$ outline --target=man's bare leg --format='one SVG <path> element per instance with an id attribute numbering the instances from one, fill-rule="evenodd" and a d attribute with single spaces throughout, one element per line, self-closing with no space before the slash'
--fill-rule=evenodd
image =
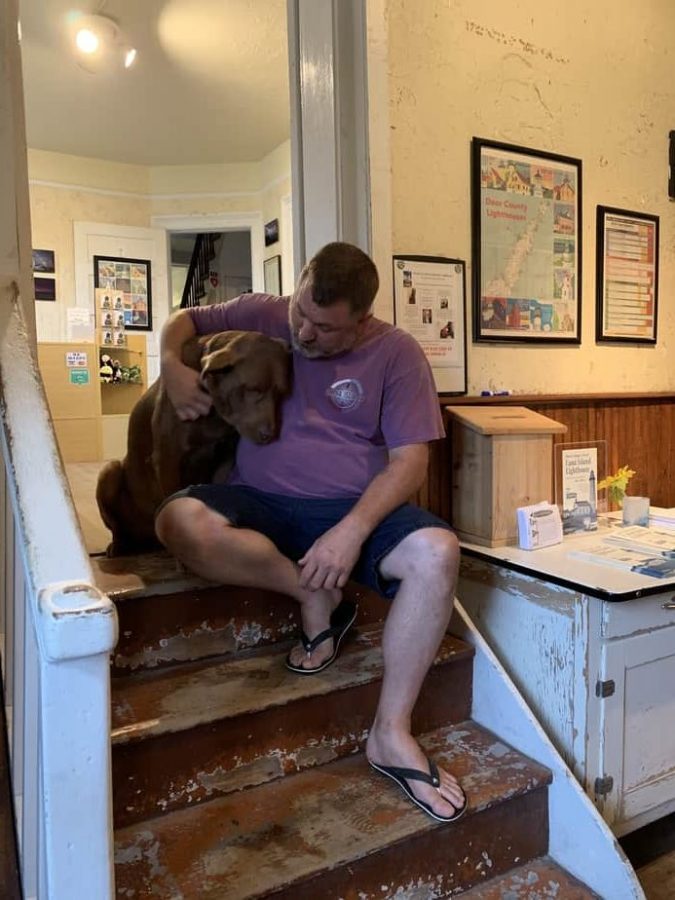
<path id="1" fill-rule="evenodd" d="M 450 619 L 458 570 L 459 550 L 457 540 L 451 532 L 436 528 L 426 528 L 408 535 L 382 562 L 380 567 L 384 577 L 401 579 L 401 584 L 388 615 L 383 635 L 384 677 L 376 716 L 368 739 L 366 753 L 371 761 L 380 765 L 429 770 L 425 755 L 411 734 L 411 715 L 425 676 L 433 661 Z M 455 777 L 439 768 L 440 789 L 416 781 L 408 785 L 415 796 L 429 805 L 439 816 L 450 817 L 465 802 Z"/>
<path id="2" fill-rule="evenodd" d="M 156 520 L 156 531 L 161 542 L 192 571 L 209 580 L 234 585 L 272 590 L 287 594 L 300 602 L 303 629 L 310 639 L 329 627 L 331 614 L 340 601 L 342 591 L 334 590 L 307 591 L 299 587 L 299 567 L 281 554 L 267 537 L 249 529 L 232 527 L 225 518 L 195 498 L 181 497 L 170 502 L 161 511 Z M 301 644 L 291 652 L 291 661 L 297 666 L 314 669 L 333 653 L 333 639 L 323 642 L 309 658 Z"/>

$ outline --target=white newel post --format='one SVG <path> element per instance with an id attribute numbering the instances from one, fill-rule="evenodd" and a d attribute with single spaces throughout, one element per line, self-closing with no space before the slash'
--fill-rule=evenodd
<path id="1" fill-rule="evenodd" d="M 101 898 L 113 895 L 111 871 L 106 862 L 112 858 L 112 831 L 110 785 L 110 756 L 109 655 L 117 636 L 116 616 L 109 599 L 89 585 L 56 584 L 40 591 L 37 601 L 41 650 L 41 719 L 42 795 L 44 822 L 45 859 L 49 874 L 49 896 L 68 898 L 76 887 L 79 896 Z M 57 826 L 64 820 L 70 822 L 67 831 Z M 81 856 L 82 848 L 87 848 L 86 861 Z M 103 865 L 91 865 L 96 859 Z"/>

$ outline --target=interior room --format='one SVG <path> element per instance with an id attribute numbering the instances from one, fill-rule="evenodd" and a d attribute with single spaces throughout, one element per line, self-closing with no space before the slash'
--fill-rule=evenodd
<path id="1" fill-rule="evenodd" d="M 0 621 L 7 728 L 7 797 L 0 867 L 24 897 L 216 897 L 585 898 L 665 900 L 675 896 L 675 563 L 675 307 L 675 87 L 671 72 L 675 9 L 668 0 L 571 2 L 563 10 L 526 0 L 509 7 L 491 0 L 235 0 L 101 0 L 0 0 L 6 99 L 7 183 L 0 283 L 10 311 L 18 282 L 32 286 L 21 323 L 28 369 L 34 344 L 41 424 L 21 435 L 22 388 L 13 392 L 7 360 L 18 358 L 11 317 L 0 323 L 4 436 L 4 593 Z M 380 276 L 373 314 L 416 338 L 429 365 L 446 437 L 430 442 L 427 475 L 411 501 L 452 528 L 461 551 L 453 617 L 415 708 L 412 729 L 461 774 L 469 803 L 464 821 L 438 827 L 362 764 L 382 671 L 379 649 L 387 607 L 373 591 L 351 580 L 343 593 L 360 611 L 336 665 L 297 686 L 278 670 L 302 623 L 289 595 L 201 579 L 164 550 L 115 555 L 96 497 L 101 470 L 127 455 L 130 413 L 160 375 L 160 333 L 171 313 L 215 305 L 245 294 L 291 295 L 304 262 L 330 240 L 352 242 L 371 255 Z M 56 642 L 59 610 L 78 606 L 104 621 L 95 639 L 73 630 Z M 35 472 L 64 545 L 41 544 L 39 498 L 26 487 Z M 85 809 L 78 834 L 67 829 L 75 807 Z M 37 463 L 38 433 L 49 443 Z M 89 860 L 76 860 L 92 834 Z M 57 695 L 79 698 L 64 711 Z"/>
<path id="2" fill-rule="evenodd" d="M 53 288 L 47 300 L 36 299 L 36 327 L 42 369 L 63 459 L 79 475 L 72 488 L 93 483 L 104 460 L 124 456 L 128 415 L 143 390 L 158 377 L 157 340 L 161 326 L 175 306 L 180 306 L 185 283 L 176 287 L 181 265 L 189 267 L 199 231 L 215 239 L 203 272 L 195 272 L 197 303 L 218 302 L 248 290 L 264 290 L 264 261 L 271 260 L 291 290 L 293 265 L 289 99 L 285 4 L 267 3 L 264 9 L 239 5 L 228 10 L 209 2 L 199 9 L 180 3 L 119 4 L 110 14 L 120 28 L 114 44 L 120 50 L 99 62 L 68 52 L 74 29 L 83 23 L 67 2 L 26 3 L 21 9 L 32 234 L 33 246 L 51 251 L 51 270 L 37 274 Z M 151 277 L 134 285 L 152 296 L 148 314 L 144 309 L 146 295 L 124 292 L 124 329 L 104 331 L 106 319 L 92 293 L 100 286 L 91 256 L 148 260 Z M 86 354 L 80 383 L 73 384 L 63 364 L 67 350 Z M 120 52 L 132 40 L 139 45 L 132 65 L 126 69 Z M 104 356 L 119 363 L 112 379 L 98 373 Z M 275 241 L 265 243 L 263 226 L 276 222 Z M 91 551 L 105 549 L 105 535 L 90 540 Z M 110 275 L 101 277 L 100 288 L 116 287 Z M 128 369 L 138 366 L 138 381 L 128 381 Z"/>

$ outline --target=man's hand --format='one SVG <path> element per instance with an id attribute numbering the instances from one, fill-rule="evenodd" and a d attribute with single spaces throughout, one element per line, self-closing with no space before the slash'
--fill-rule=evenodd
<path id="1" fill-rule="evenodd" d="M 172 314 L 162 328 L 160 346 L 160 364 L 162 381 L 179 419 L 183 421 L 191 421 L 209 413 L 212 403 L 211 398 L 201 385 L 199 373 L 184 364 L 182 360 L 182 350 L 185 343 L 196 335 L 196 331 L 188 310 L 181 309 Z"/>
<path id="2" fill-rule="evenodd" d="M 344 587 L 360 554 L 362 541 L 344 522 L 340 522 L 317 539 L 304 556 L 297 562 L 301 568 L 299 583 L 302 588 L 311 590 L 340 588 Z"/>
<path id="3" fill-rule="evenodd" d="M 177 363 L 169 367 L 165 367 L 163 374 L 164 384 L 171 402 L 179 419 L 183 421 L 191 421 L 208 414 L 212 405 L 211 397 L 201 384 L 199 373 L 181 363 Z"/>

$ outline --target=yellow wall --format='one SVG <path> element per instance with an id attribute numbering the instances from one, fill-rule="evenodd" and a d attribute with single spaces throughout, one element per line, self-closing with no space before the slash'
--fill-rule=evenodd
<path id="1" fill-rule="evenodd" d="M 640 5 L 626 0 L 571 0 L 563 6 L 526 0 L 511 5 L 488 0 L 370 0 L 371 148 L 375 170 L 373 208 L 380 267 L 392 265 L 383 251 L 453 256 L 466 259 L 469 289 L 471 285 L 471 236 L 469 174 L 471 137 L 476 136 L 583 159 L 582 345 L 569 347 L 471 343 L 471 305 L 467 305 L 469 394 L 487 388 L 539 393 L 675 390 L 675 367 L 672 362 L 675 322 L 675 209 L 667 199 L 668 131 L 675 127 L 675 81 L 672 76 L 672 38 L 675 31 L 675 8 L 669 0 L 644 0 Z M 609 346 L 595 343 L 595 214 L 598 203 L 661 216 L 658 345 Z M 374 109 L 372 93 L 385 83 L 389 122 L 381 109 Z M 391 177 L 382 177 L 390 151 Z M 385 233 L 391 220 L 391 243 L 388 247 Z"/>
<path id="2" fill-rule="evenodd" d="M 285 142 L 261 161 L 234 165 L 154 167 L 134 166 L 43 151 L 28 150 L 33 247 L 54 250 L 56 255 L 57 302 L 36 302 L 37 335 L 40 341 L 67 341 L 66 308 L 75 304 L 73 222 L 92 222 L 130 226 L 150 227 L 153 216 L 170 215 L 181 216 L 244 212 L 260 212 L 265 221 L 280 217 L 280 198 L 290 192 L 290 142 Z"/>

